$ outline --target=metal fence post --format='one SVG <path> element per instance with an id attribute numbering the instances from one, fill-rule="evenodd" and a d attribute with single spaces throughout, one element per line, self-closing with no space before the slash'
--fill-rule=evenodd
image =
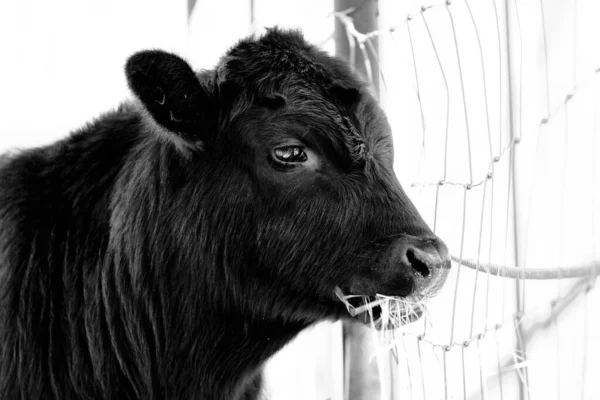
<path id="1" fill-rule="evenodd" d="M 348 60 L 367 82 L 371 83 L 375 94 L 379 96 L 379 73 L 378 54 L 370 54 L 379 51 L 377 39 L 371 39 L 371 45 L 361 50 L 360 45 L 355 36 L 349 33 L 349 29 L 353 28 L 359 33 L 365 33 L 377 30 L 378 26 L 378 5 L 377 0 L 335 0 L 335 12 L 341 14 L 336 14 L 335 23 L 335 43 L 336 55 Z M 379 372 L 372 353 L 371 333 L 369 327 L 350 322 L 344 322 L 343 326 L 344 376 L 344 400 L 376 400 L 381 398 Z M 369 67 L 367 63 L 363 51 L 367 52 Z"/>

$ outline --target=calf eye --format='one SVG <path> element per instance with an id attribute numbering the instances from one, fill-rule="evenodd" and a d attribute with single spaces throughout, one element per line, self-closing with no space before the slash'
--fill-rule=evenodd
<path id="1" fill-rule="evenodd" d="M 284 164 L 288 166 L 291 164 L 298 164 L 306 162 L 308 158 L 306 153 L 302 147 L 298 146 L 284 146 L 273 149 L 273 157 L 274 161 L 280 164 Z"/>

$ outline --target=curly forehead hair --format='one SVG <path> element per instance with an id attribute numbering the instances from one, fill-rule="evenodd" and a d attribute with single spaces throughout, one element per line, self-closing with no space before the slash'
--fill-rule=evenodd
<path id="1" fill-rule="evenodd" d="M 240 41 L 230 49 L 223 58 L 218 69 L 219 81 L 232 80 L 245 86 L 267 79 L 279 82 L 286 82 L 294 78 L 302 80 L 304 84 L 310 83 L 319 88 L 326 91 L 336 86 L 363 88 L 365 84 L 358 79 L 349 70 L 348 66 L 340 60 L 330 57 L 327 53 L 308 43 L 299 31 L 271 28 L 257 40 L 251 37 Z"/>
<path id="2" fill-rule="evenodd" d="M 321 86 L 333 86 L 333 79 L 318 62 L 319 50 L 306 42 L 299 32 L 290 31 L 283 35 L 280 29 L 274 28 L 269 30 L 258 40 L 247 38 L 237 43 L 225 56 L 222 64 L 227 74 L 227 79 L 242 80 L 249 78 L 255 79 L 268 73 L 272 78 L 275 74 L 295 74 L 305 80 Z"/>
<path id="3" fill-rule="evenodd" d="M 350 153 L 350 157 L 359 162 L 363 159 L 365 148 L 363 138 L 357 131 L 353 122 L 349 116 L 351 108 L 355 106 L 365 89 L 365 84 L 353 75 L 346 64 L 328 56 L 325 52 L 306 42 L 300 32 L 271 28 L 257 40 L 253 38 L 244 39 L 231 48 L 221 61 L 216 71 L 218 84 L 233 84 L 246 96 L 261 98 L 279 94 L 292 93 L 295 98 L 302 99 L 306 104 L 312 101 L 320 104 L 328 118 L 332 119 L 333 124 L 343 129 L 346 133 L 341 139 Z"/>

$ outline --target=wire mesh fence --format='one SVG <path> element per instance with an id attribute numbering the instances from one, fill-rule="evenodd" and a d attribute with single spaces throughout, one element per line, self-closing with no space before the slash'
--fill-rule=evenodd
<path id="1" fill-rule="evenodd" d="M 600 326 L 594 306 L 600 304 L 595 282 L 600 269 L 597 238 L 599 177 L 598 117 L 600 112 L 600 51 L 598 47 L 600 7 L 594 0 L 486 1 L 457 0 L 409 6 L 379 1 L 380 28 L 365 33 L 356 29 L 354 17 L 364 2 L 331 15 L 343 25 L 349 42 L 348 60 L 354 64 L 359 53 L 364 64 L 358 66 L 372 82 L 376 82 L 395 133 L 396 167 L 404 185 L 411 178 L 410 194 L 436 233 L 447 242 L 453 254 L 453 273 L 443 293 L 429 304 L 424 317 L 417 323 L 374 335 L 381 399 L 494 398 L 501 399 L 600 398 L 600 383 L 594 379 L 600 368 L 598 361 Z"/>

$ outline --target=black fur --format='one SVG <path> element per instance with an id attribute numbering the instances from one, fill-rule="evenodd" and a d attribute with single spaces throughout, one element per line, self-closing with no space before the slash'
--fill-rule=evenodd
<path id="1" fill-rule="evenodd" d="M 104 115 L 58 143 L 10 155 L 0 166 L 0 399 L 255 399 L 260 390 L 262 364 L 303 329 L 316 322 L 346 316 L 345 308 L 333 293 L 336 285 L 353 292 L 408 295 L 417 289 L 415 274 L 395 249 L 408 239 L 443 254 L 443 244 L 433 235 L 402 190 L 392 170 L 392 147 L 388 124 L 380 108 L 345 64 L 307 44 L 299 33 L 272 30 L 259 39 L 244 39 L 229 51 L 215 70 L 195 74 L 180 57 L 157 51 L 139 53 L 130 58 L 126 67 L 128 82 L 138 100 Z M 271 148 L 291 141 L 305 145 L 315 156 L 313 168 L 278 169 L 271 157 Z"/>

